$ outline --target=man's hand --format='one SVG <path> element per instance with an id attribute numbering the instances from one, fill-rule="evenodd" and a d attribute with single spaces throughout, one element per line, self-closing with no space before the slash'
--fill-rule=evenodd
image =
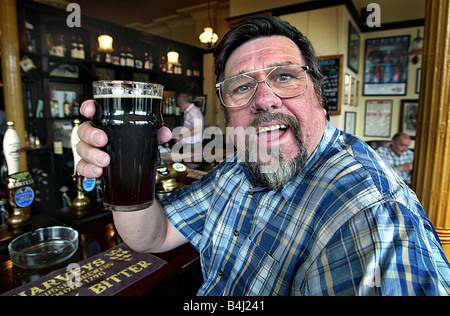
<path id="1" fill-rule="evenodd" d="M 88 121 L 81 124 L 78 129 L 78 134 L 80 141 L 77 145 L 76 149 L 82 160 L 76 165 L 77 172 L 86 177 L 91 178 L 97 178 L 101 176 L 104 168 L 110 164 L 110 156 L 105 152 L 100 149 L 106 145 L 108 141 L 106 133 L 99 129 L 94 127 L 91 121 Z M 99 106 L 94 100 L 88 100 L 83 102 L 80 108 L 80 113 L 87 118 L 92 118 L 99 111 L 95 109 Z M 162 127 L 158 134 L 158 140 L 160 144 L 168 142 L 172 136 L 171 131 L 166 127 Z"/>
<path id="2" fill-rule="evenodd" d="M 413 167 L 413 163 L 406 163 L 402 165 L 401 165 L 396 168 L 398 172 L 407 171 L 412 171 Z"/>

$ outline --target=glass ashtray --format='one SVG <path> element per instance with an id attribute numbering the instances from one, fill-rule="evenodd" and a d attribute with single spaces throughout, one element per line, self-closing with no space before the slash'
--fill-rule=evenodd
<path id="1" fill-rule="evenodd" d="M 72 256 L 78 250 L 78 239 L 79 235 L 77 231 L 69 227 L 59 226 L 52 226 L 38 229 L 33 232 L 29 232 L 19 236 L 12 240 L 8 246 L 9 253 L 13 264 L 21 268 L 28 269 L 35 269 L 46 268 L 63 262 Z"/>

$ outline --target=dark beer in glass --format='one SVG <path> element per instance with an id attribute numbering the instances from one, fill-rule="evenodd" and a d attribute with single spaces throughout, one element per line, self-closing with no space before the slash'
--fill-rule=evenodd
<path id="1" fill-rule="evenodd" d="M 108 144 L 102 149 L 111 156 L 110 165 L 103 170 L 103 195 L 104 205 L 109 209 L 115 211 L 134 211 L 143 209 L 153 204 L 155 193 L 155 180 L 157 153 L 158 148 L 157 135 L 159 130 L 163 124 L 161 110 L 163 91 L 163 86 L 158 84 L 127 81 L 98 81 L 93 83 L 95 101 L 98 103 L 94 120 L 94 124 L 106 132 L 108 136 Z"/>

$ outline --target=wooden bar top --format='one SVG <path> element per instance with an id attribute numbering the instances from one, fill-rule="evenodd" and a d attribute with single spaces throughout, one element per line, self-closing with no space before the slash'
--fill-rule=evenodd
<path id="1" fill-rule="evenodd" d="M 88 258 L 112 248 L 121 243 L 122 241 L 113 224 L 111 216 L 106 216 L 102 218 L 75 228 L 79 233 L 79 247 L 76 253 L 64 263 L 47 269 L 33 270 L 22 269 L 13 265 L 9 256 L 8 250 L 4 247 L 0 251 L 0 294 L 37 279 L 59 268 L 66 266 L 70 263 L 75 263 Z M 135 295 L 142 295 L 146 294 L 150 291 L 154 290 L 179 274 L 199 266 L 199 253 L 189 244 L 185 244 L 171 251 L 154 255 L 166 261 L 168 263 L 158 270 L 121 291 L 118 295 L 126 296 Z M 58 223 L 55 219 L 40 215 L 33 219 L 33 224 L 36 227 L 52 226 Z M 0 226 L 0 231 L 3 231 L 3 239 L 5 239 L 4 231 L 9 229 L 5 224 Z"/>
<path id="2" fill-rule="evenodd" d="M 91 204 L 87 207 L 80 210 L 69 207 L 58 209 L 46 208 L 33 215 L 28 225 L 22 229 L 13 230 L 6 224 L 0 225 L 0 294 L 4 293 L 46 275 L 51 272 L 66 266 L 70 263 L 76 263 L 113 248 L 123 242 L 114 227 L 111 212 L 105 209 L 101 201 L 91 200 Z M 7 247 L 12 239 L 24 233 L 48 226 L 68 226 L 77 230 L 79 234 L 79 247 L 76 253 L 62 264 L 47 269 L 33 270 L 27 270 L 14 266 L 11 262 Z M 199 253 L 188 243 L 168 252 L 153 254 L 167 262 L 164 266 L 118 293 L 118 295 L 139 295 L 150 294 L 161 295 L 163 289 L 172 286 L 170 282 L 195 269 L 194 273 L 202 284 L 201 275 Z M 186 164 L 191 172 L 186 176 L 177 179 L 181 186 L 189 184 L 201 178 L 211 167 L 200 164 Z M 180 293 L 185 295 L 190 293 Z"/>

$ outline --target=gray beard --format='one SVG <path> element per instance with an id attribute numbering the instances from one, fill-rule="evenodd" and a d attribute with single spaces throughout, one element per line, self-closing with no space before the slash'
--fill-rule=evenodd
<path id="1" fill-rule="evenodd" d="M 299 150 L 296 157 L 287 163 L 284 159 L 282 149 L 277 147 L 270 150 L 271 163 L 267 164 L 263 164 L 252 159 L 247 158 L 254 157 L 255 153 L 250 152 L 256 148 L 247 143 L 246 150 L 246 163 L 255 186 L 261 186 L 277 190 L 281 189 L 288 183 L 297 177 L 303 169 L 308 158 L 307 148 L 303 138 L 299 122 L 296 118 L 285 114 L 277 113 L 271 114 L 266 112 L 254 120 L 249 126 L 256 129 L 260 124 L 276 120 L 289 126 L 294 135 Z"/>

